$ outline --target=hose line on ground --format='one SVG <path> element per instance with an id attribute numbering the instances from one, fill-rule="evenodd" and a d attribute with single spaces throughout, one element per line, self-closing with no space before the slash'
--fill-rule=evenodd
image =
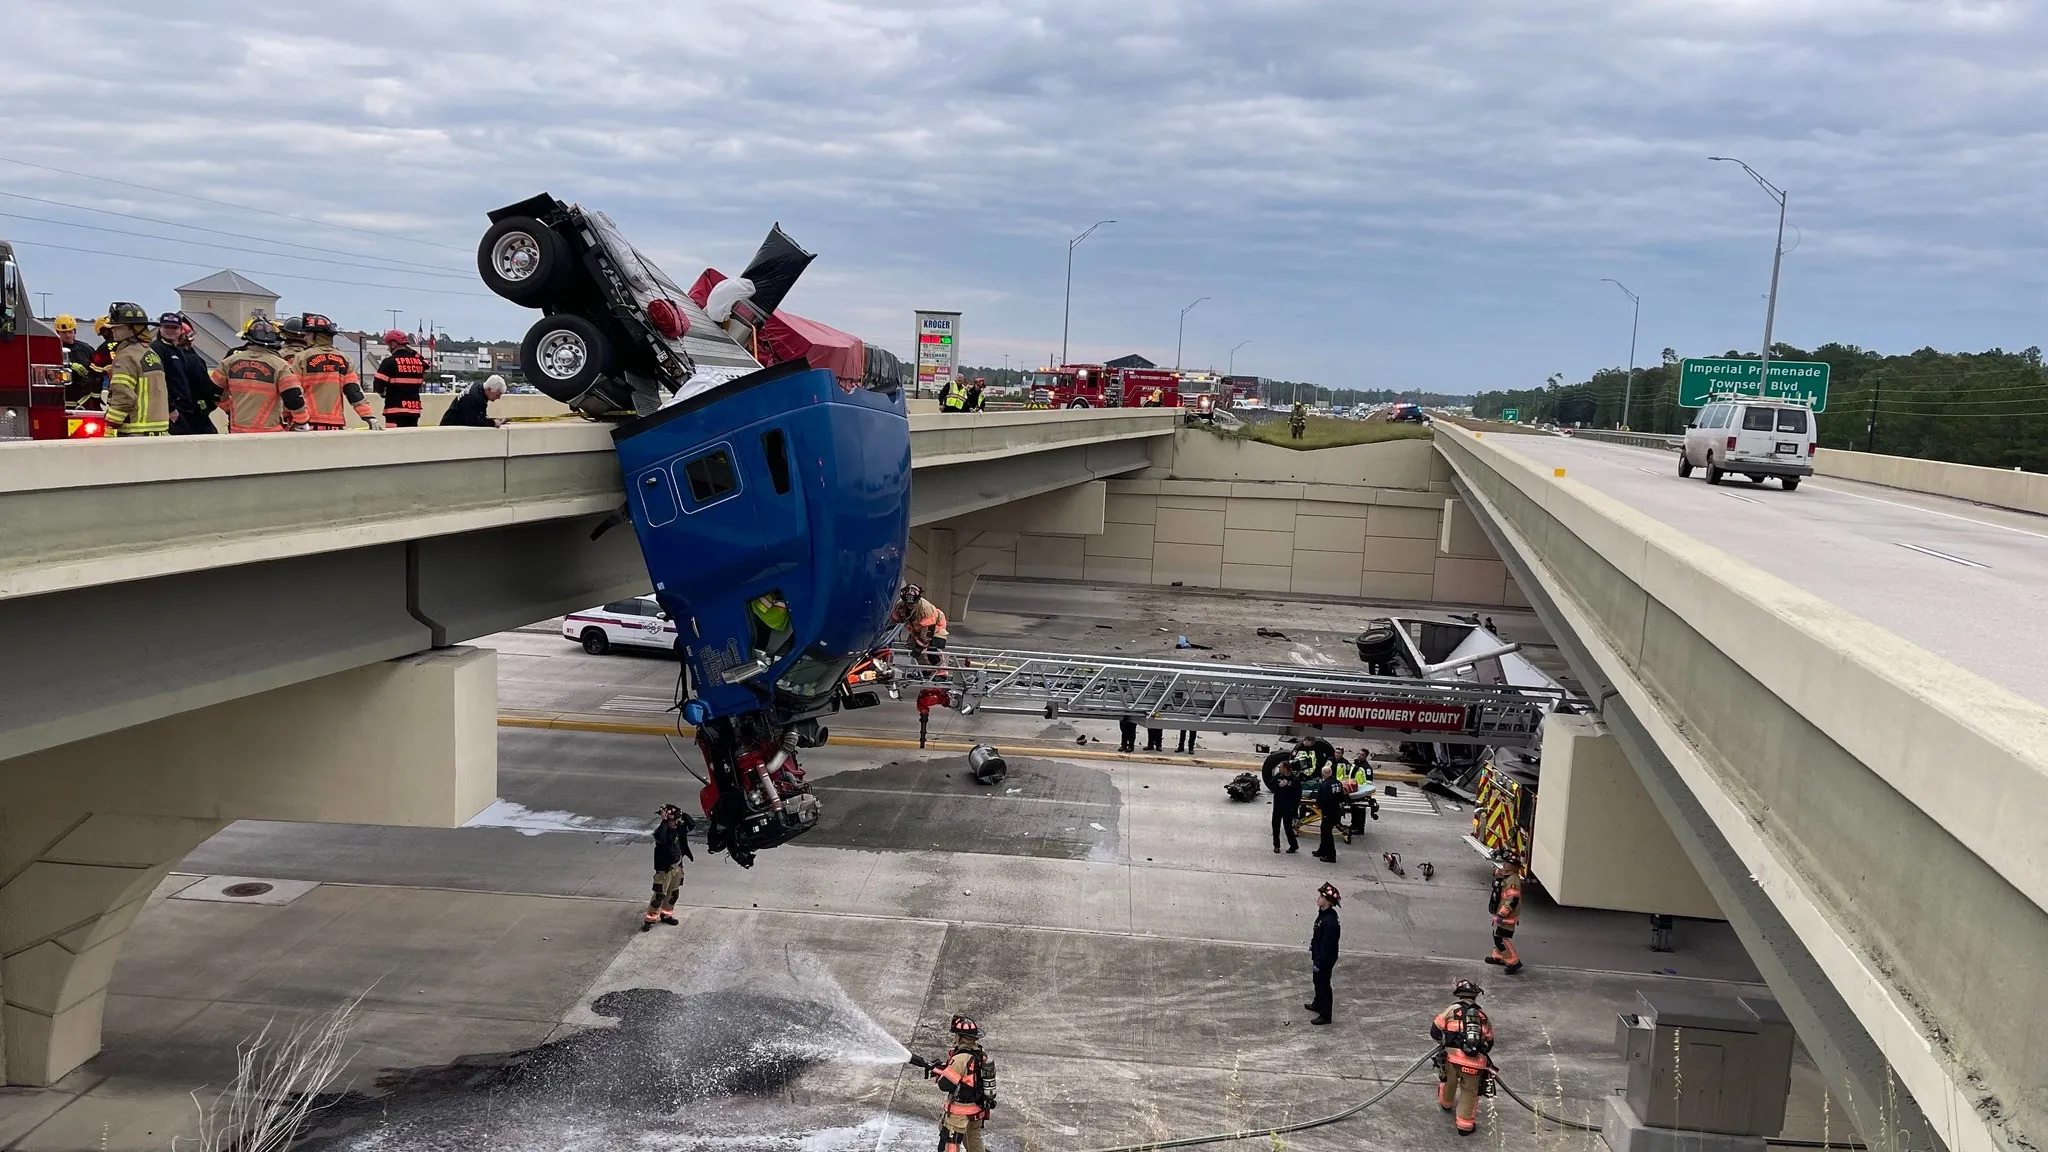
<path id="1" fill-rule="evenodd" d="M 1433 1049 L 1420 1056 L 1398 1076 L 1365 1100 L 1339 1112 L 1318 1118 L 1286 1124 L 1190 1137 L 1145 1142 L 1094 1149 L 1089 1152 L 1148 1152 L 1288 1134 L 1338 1123 L 1374 1106 L 1411 1078 L 1424 1064 L 1430 1062 L 1441 1049 Z M 1520 1095 L 1496 1073 L 1492 1079 L 1513 1101 L 1533 1114 L 1538 1120 L 1578 1131 L 1600 1133 L 1602 1126 L 1547 1114 Z M 1843 1152 L 1862 1152 L 1868 1146 L 1861 1143 L 1766 1138 L 1766 1143 L 1775 1147 L 1834 1149 Z"/>

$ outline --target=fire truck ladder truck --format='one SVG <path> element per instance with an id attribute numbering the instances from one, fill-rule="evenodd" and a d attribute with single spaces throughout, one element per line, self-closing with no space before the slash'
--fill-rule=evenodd
<path id="1" fill-rule="evenodd" d="M 954 647 L 945 650 L 946 668 L 921 665 L 900 647 L 891 654 L 896 691 L 916 690 L 922 747 L 932 706 L 947 706 L 969 716 L 979 711 L 1112 721 L 1128 717 L 1149 727 L 1212 732 L 1290 735 L 1329 728 L 1354 729 L 1391 738 L 1526 747 L 1536 743 L 1542 718 L 1566 701 L 1562 691 L 1488 686 L 1293 666 L 1208 663 Z"/>

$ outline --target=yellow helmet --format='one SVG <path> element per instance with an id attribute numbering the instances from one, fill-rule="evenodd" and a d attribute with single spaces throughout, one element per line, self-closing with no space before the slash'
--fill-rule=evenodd
<path id="1" fill-rule="evenodd" d="M 60 334 L 68 333 L 75 334 L 77 327 L 77 320 L 71 314 L 60 314 L 53 320 L 53 327 Z"/>
<path id="2" fill-rule="evenodd" d="M 103 337 L 107 335 L 110 325 L 110 320 L 108 316 L 103 315 L 95 321 L 94 329 L 97 334 Z"/>

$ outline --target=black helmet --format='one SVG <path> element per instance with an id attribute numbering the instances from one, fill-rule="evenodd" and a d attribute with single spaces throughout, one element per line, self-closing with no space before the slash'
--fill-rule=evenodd
<path id="1" fill-rule="evenodd" d="M 113 302 L 108 306 L 107 319 L 110 325 L 120 326 L 124 325 L 134 328 L 146 328 L 150 323 L 150 317 L 140 305 L 132 302 Z"/>
<path id="2" fill-rule="evenodd" d="M 308 334 L 332 336 L 335 332 L 334 322 L 328 317 L 322 314 L 306 313 L 299 319 L 304 332 Z"/>
<path id="3" fill-rule="evenodd" d="M 678 819 L 682 818 L 682 811 L 679 806 L 672 804 L 663 804 L 658 811 L 658 816 L 665 820 L 672 817 Z"/>
<path id="4" fill-rule="evenodd" d="M 1454 987 L 1454 997 L 1458 999 L 1476 999 L 1483 994 L 1483 988 L 1472 981 L 1460 979 Z"/>
<path id="5" fill-rule="evenodd" d="M 920 585 L 913 583 L 904 584 L 898 599 L 907 604 L 911 604 L 922 598 L 923 590 Z"/>
<path id="6" fill-rule="evenodd" d="M 275 350 L 282 345 L 282 338 L 276 325 L 266 318 L 257 317 L 249 325 L 244 334 L 244 338 L 247 343 Z"/>
<path id="7" fill-rule="evenodd" d="M 280 328 L 284 336 L 289 337 L 302 336 L 307 329 L 301 316 L 286 317 L 281 323 Z"/>
<path id="8" fill-rule="evenodd" d="M 973 1039 L 978 1039 L 981 1029 L 977 1022 L 970 1018 L 964 1016 L 956 1015 L 951 1019 L 951 1030 L 953 1034 Z"/>
<path id="9" fill-rule="evenodd" d="M 1333 884 L 1325 882 L 1318 890 L 1318 895 L 1326 899 L 1333 905 L 1341 904 L 1341 893 Z"/>

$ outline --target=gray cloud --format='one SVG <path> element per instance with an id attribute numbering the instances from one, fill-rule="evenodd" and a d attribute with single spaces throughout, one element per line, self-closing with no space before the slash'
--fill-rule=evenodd
<path id="1" fill-rule="evenodd" d="M 466 268 L 484 210 L 544 188 L 607 209 L 681 280 L 706 262 L 738 265 L 774 219 L 822 255 L 789 306 L 902 350 L 914 306 L 967 310 L 970 359 L 1029 361 L 1057 346 L 1066 237 L 1100 217 L 1118 218 L 1076 253 L 1076 353 L 1171 355 L 1178 308 L 1198 295 L 1215 298 L 1189 317 L 1188 360 L 1201 364 L 1250 336 L 1241 364 L 1260 372 L 1340 383 L 1497 386 L 1614 363 L 1626 349 L 1626 302 L 1599 278 L 1616 275 L 1645 296 L 1643 347 L 1712 352 L 1757 340 L 1773 219 L 1764 194 L 1709 153 L 1739 154 L 1789 189 L 1801 247 L 1788 261 L 1779 333 L 1795 343 L 1842 339 L 1888 349 L 2038 343 L 2047 34 L 2038 5 L 1897 0 L 1485 0 L 862 3 L 797 0 L 729 6 L 445 0 L 433 6 L 342 0 L 310 20 L 238 0 L 176 11 L 115 0 L 90 22 L 43 0 L 0 0 L 11 34 L 46 49 L 0 75 L 0 91 L 16 114 L 2 154 L 416 238 L 414 245 L 314 229 L 0 163 L 0 189 Z M 516 337 L 525 318 L 493 300 L 279 280 L 288 298 L 370 323 L 394 306 L 464 331 Z M 30 249 L 32 281 L 74 310 L 118 294 L 163 302 L 190 269 Z M 0 220 L 13 237 L 327 276 L 333 269 Z"/>

